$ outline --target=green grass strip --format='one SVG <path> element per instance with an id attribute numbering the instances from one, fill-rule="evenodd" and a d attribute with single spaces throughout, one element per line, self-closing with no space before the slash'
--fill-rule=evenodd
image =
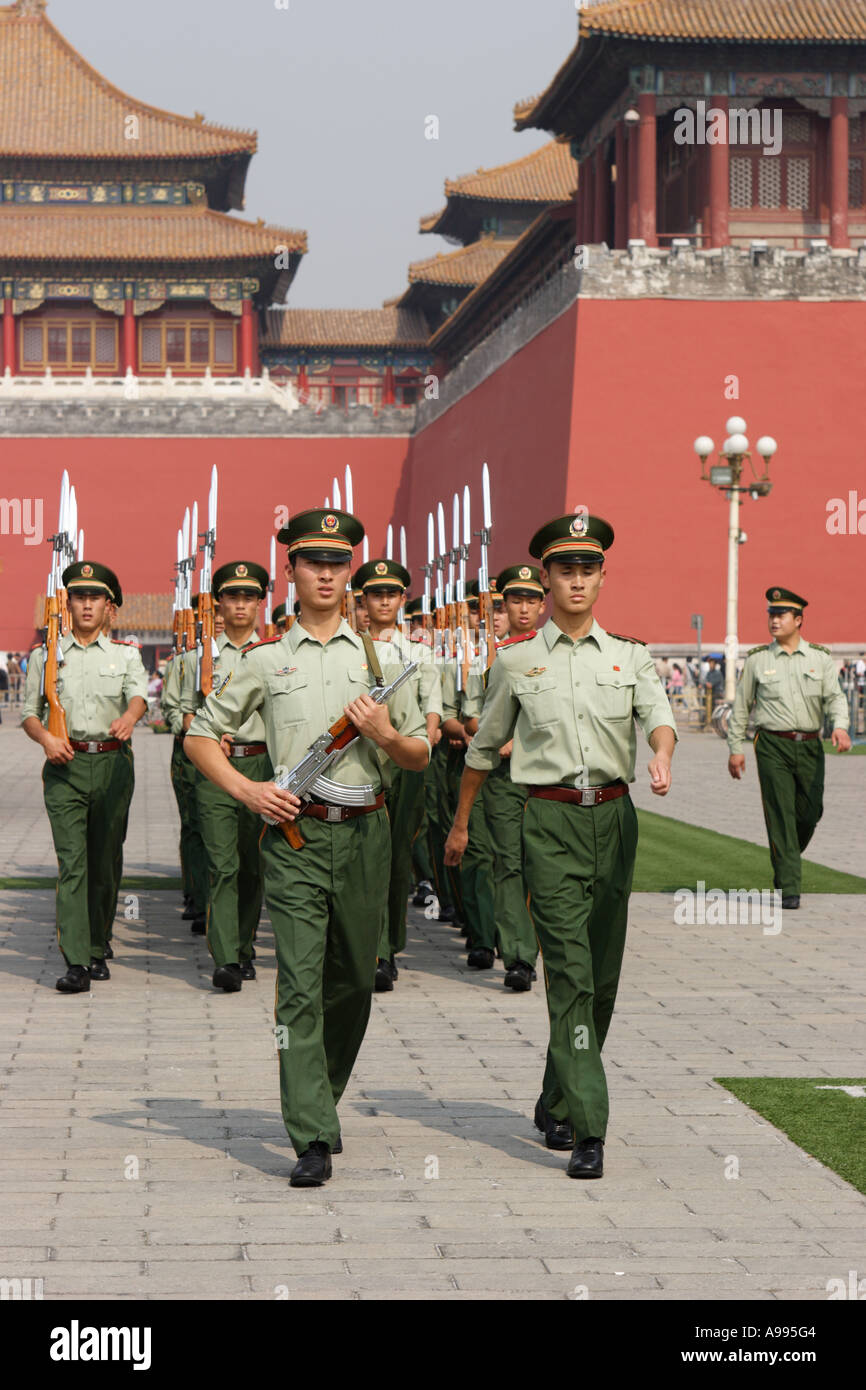
<path id="1" fill-rule="evenodd" d="M 632 891 L 651 892 L 674 892 L 682 888 L 692 888 L 702 880 L 708 889 L 745 889 L 772 890 L 772 872 L 768 849 L 743 840 L 655 813 L 638 810 L 640 836 Z M 866 879 L 803 860 L 802 893 L 866 893 Z"/>
<path id="2" fill-rule="evenodd" d="M 853 1097 L 840 1090 L 821 1090 L 816 1087 L 851 1085 L 866 1088 L 866 1079 L 860 1078 L 834 1078 L 716 1077 L 716 1081 L 781 1131 L 803 1150 L 831 1169 L 866 1195 L 866 1096 Z"/>
<path id="3" fill-rule="evenodd" d="M 822 740 L 824 749 L 827 754 L 834 757 L 847 757 L 853 755 L 862 755 L 866 754 L 866 741 L 860 742 L 854 742 L 848 752 L 841 754 L 834 748 L 830 740 Z"/>

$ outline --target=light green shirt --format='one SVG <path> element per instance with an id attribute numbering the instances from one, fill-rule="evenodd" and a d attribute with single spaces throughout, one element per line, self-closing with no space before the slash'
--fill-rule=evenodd
<path id="1" fill-rule="evenodd" d="M 215 637 L 219 654 L 213 660 L 213 691 L 217 690 L 235 671 L 245 650 L 259 641 L 256 634 L 241 646 L 236 646 L 223 631 Z M 180 701 L 181 714 L 196 713 L 202 706 L 205 700 L 202 694 L 196 687 L 196 655 L 193 650 L 184 660 Z M 265 741 L 265 726 L 260 714 L 254 712 L 237 731 L 233 738 L 239 743 L 257 743 Z"/>
<path id="2" fill-rule="evenodd" d="M 388 660 L 401 663 L 419 661 L 419 668 L 409 682 L 424 717 L 430 714 L 438 715 L 441 721 L 443 711 L 441 675 L 430 648 L 423 644 L 407 641 L 399 630 L 395 629 L 389 641 L 380 644 L 392 650 Z"/>
<path id="3" fill-rule="evenodd" d="M 677 731 L 669 704 L 646 646 L 606 633 L 595 620 L 587 636 L 574 641 L 550 619 L 535 637 L 501 650 L 493 664 L 478 730 L 466 754 L 466 766 L 490 772 L 500 765 L 499 748 L 514 738 L 510 775 L 517 784 L 595 786 L 618 780 L 633 781 L 636 752 L 635 716 L 648 737 L 660 725 Z"/>
<path id="4" fill-rule="evenodd" d="M 841 689 L 834 659 L 827 650 L 801 639 L 793 653 L 786 650 L 776 641 L 749 652 L 737 688 L 728 728 L 728 744 L 731 755 L 742 754 L 751 707 L 755 706 L 755 723 L 757 729 L 810 732 L 821 729 L 826 714 L 835 728 L 847 730 L 849 722 L 848 703 Z"/>
<path id="5" fill-rule="evenodd" d="M 323 645 L 298 622 L 279 640 L 265 642 L 246 651 L 227 681 L 208 697 L 187 733 L 219 740 L 223 734 L 235 735 L 256 710 L 263 720 L 268 751 L 274 768 L 291 768 L 301 759 L 315 739 L 342 718 L 344 706 L 374 688 L 375 682 L 361 638 L 343 620 L 335 635 Z M 377 793 L 390 774 L 391 762 L 374 742 L 360 735 L 325 775 L 346 787 L 370 783 Z M 430 755 L 424 720 L 408 681 L 387 702 L 392 724 L 400 735 L 421 739 Z M 400 663 L 394 664 L 390 645 L 376 642 L 375 647 L 386 682 L 398 674 Z"/>
<path id="6" fill-rule="evenodd" d="M 164 720 L 173 734 L 180 735 L 183 731 L 183 716 L 180 706 L 184 657 L 184 653 L 174 653 L 168 662 L 164 677 L 160 703 Z"/>
<path id="7" fill-rule="evenodd" d="M 110 724 L 125 712 L 133 698 L 139 696 L 147 703 L 147 677 L 138 648 L 114 641 L 102 634 L 87 646 L 80 644 L 71 632 L 59 639 L 63 660 L 58 669 L 58 695 L 65 712 L 69 737 L 77 741 L 103 741 L 108 740 Z M 22 720 L 35 715 L 45 726 L 48 714 L 48 700 L 39 693 L 46 650 L 40 646 L 30 654 L 26 676 Z"/>

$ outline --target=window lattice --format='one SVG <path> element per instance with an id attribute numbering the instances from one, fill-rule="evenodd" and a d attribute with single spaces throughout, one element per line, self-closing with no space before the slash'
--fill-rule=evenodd
<path id="1" fill-rule="evenodd" d="M 141 356 L 142 364 L 150 365 L 158 364 L 162 359 L 161 340 L 161 331 L 159 327 L 155 326 L 143 326 L 141 341 Z"/>
<path id="2" fill-rule="evenodd" d="M 734 157 L 730 159 L 729 183 L 730 203 L 731 208 L 748 208 L 752 206 L 752 162 L 750 158 Z"/>
<path id="3" fill-rule="evenodd" d="M 864 142 L 864 125 L 862 116 L 849 117 L 849 143 L 852 145 L 858 145 Z"/>
<path id="4" fill-rule="evenodd" d="M 100 325 L 95 327 L 95 355 L 95 364 L 100 365 L 113 365 L 115 358 L 115 325 Z"/>
<path id="5" fill-rule="evenodd" d="M 24 324 L 22 338 L 22 359 L 24 363 L 42 363 L 42 329 L 40 325 L 32 325 Z"/>
<path id="6" fill-rule="evenodd" d="M 214 363 L 218 365 L 232 365 L 234 360 L 234 330 L 230 327 L 214 327 Z"/>
<path id="7" fill-rule="evenodd" d="M 811 135 L 811 124 L 809 114 L 805 112 L 783 112 L 783 141 L 784 145 L 810 143 Z"/>
<path id="8" fill-rule="evenodd" d="M 863 168 L 863 158 L 853 158 L 848 160 L 848 204 L 850 208 L 858 208 L 862 206 L 864 201 Z"/>
<path id="9" fill-rule="evenodd" d="M 762 157 L 758 164 L 759 177 L 758 182 L 758 206 L 763 209 L 778 209 L 781 205 L 781 162 L 779 158 L 769 157 Z"/>
<path id="10" fill-rule="evenodd" d="M 802 157 L 789 157 L 787 161 L 787 209 L 808 209 L 810 205 L 810 162 L 808 158 Z"/>

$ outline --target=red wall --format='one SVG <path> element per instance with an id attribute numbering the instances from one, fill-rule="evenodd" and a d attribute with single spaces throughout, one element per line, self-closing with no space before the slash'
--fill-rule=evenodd
<path id="1" fill-rule="evenodd" d="M 240 557 L 268 565 L 268 541 L 274 529 L 275 509 L 282 504 L 292 513 L 321 504 L 332 491 L 332 477 L 337 475 L 342 490 L 345 464 L 352 465 L 355 506 L 369 529 L 371 546 L 381 547 L 406 457 L 407 438 L 271 438 L 267 439 L 139 438 L 4 439 L 0 456 L 0 497 L 43 498 L 45 539 L 56 529 L 61 473 L 66 467 L 75 486 L 88 557 L 114 567 L 125 591 L 153 593 L 172 590 L 177 533 L 184 507 L 199 500 L 199 530 L 205 530 L 211 465 L 218 464 L 220 486 L 216 564 Z M 0 535 L 0 650 L 28 648 L 34 640 L 33 617 L 35 595 L 44 592 L 50 564 L 49 545 L 26 545 L 21 535 Z M 281 568 L 286 552 L 278 552 L 277 598 L 283 602 L 286 590 Z"/>

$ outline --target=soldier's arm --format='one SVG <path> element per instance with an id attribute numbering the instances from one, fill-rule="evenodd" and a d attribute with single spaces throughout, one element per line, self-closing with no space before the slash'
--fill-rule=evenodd
<path id="1" fill-rule="evenodd" d="M 852 743 L 849 734 L 849 712 L 848 703 L 840 684 L 839 677 L 832 657 L 826 656 L 822 691 L 825 716 L 831 720 L 833 726 L 831 737 L 832 744 L 839 752 L 849 751 Z"/>
<path id="2" fill-rule="evenodd" d="M 678 736 L 672 710 L 648 649 L 636 646 L 635 651 L 641 654 L 636 658 L 635 669 L 634 710 L 655 756 L 647 764 L 651 780 L 651 791 L 657 795 L 665 795 L 671 786 L 671 761 Z"/>
<path id="3" fill-rule="evenodd" d="M 457 808 L 445 847 L 445 863 L 450 866 L 459 865 L 468 843 L 469 817 L 476 798 L 488 774 L 498 766 L 501 760 L 500 749 L 512 739 L 519 711 L 519 703 L 511 692 L 511 681 L 504 659 L 500 657 L 493 664 L 477 731 L 467 751 Z"/>
<path id="4" fill-rule="evenodd" d="M 749 713 L 754 702 L 756 685 L 754 663 L 747 657 L 741 677 L 736 689 L 734 702 L 729 721 L 727 740 L 730 754 L 729 769 L 733 776 L 739 776 L 734 767 L 744 768 L 743 745 L 748 724 Z M 734 766 L 734 758 L 737 762 Z"/>
<path id="5" fill-rule="evenodd" d="M 408 770 L 421 771 L 429 764 L 430 744 L 426 735 L 424 719 L 409 683 L 405 683 L 393 695 L 387 705 L 378 704 L 368 695 L 362 695 L 345 707 L 345 712 L 362 735 L 376 744 L 397 766 Z M 387 681 L 393 671 L 385 675 Z"/>
<path id="6" fill-rule="evenodd" d="M 25 683 L 21 725 L 28 737 L 43 748 L 47 760 L 56 765 L 67 763 L 74 757 L 74 751 L 66 740 L 54 736 L 44 726 L 41 718 L 46 702 L 40 691 L 41 676 L 44 659 L 44 649 L 38 648 L 32 652 L 28 661 Z"/>
<path id="7" fill-rule="evenodd" d="M 140 652 L 130 647 L 127 657 L 123 683 L 123 693 L 127 703 L 126 709 L 122 715 L 113 720 L 109 728 L 110 735 L 123 741 L 128 741 L 135 725 L 147 711 L 147 675 L 144 668 Z"/>

